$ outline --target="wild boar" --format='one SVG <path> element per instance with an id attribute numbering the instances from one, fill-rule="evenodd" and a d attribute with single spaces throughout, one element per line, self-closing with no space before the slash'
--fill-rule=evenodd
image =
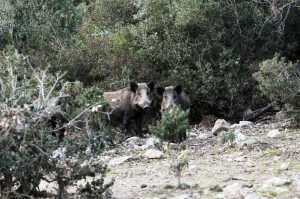
<path id="1" fill-rule="evenodd" d="M 120 90 L 112 92 L 104 92 L 103 97 L 109 104 L 109 109 L 112 111 L 110 117 L 113 120 L 117 121 L 122 122 L 123 131 L 127 136 L 128 134 L 131 120 L 135 120 L 137 131 L 138 136 L 143 137 L 142 128 L 142 123 L 145 112 L 149 110 L 152 100 L 151 93 L 154 89 L 155 84 L 152 80 L 148 83 L 138 83 L 131 81 L 129 86 Z"/>
<path id="2" fill-rule="evenodd" d="M 163 88 L 164 87 L 158 87 L 157 89 L 157 93 L 162 96 L 163 96 L 163 99 L 161 105 L 161 111 L 162 115 L 163 113 L 172 111 L 172 108 L 176 106 L 179 107 L 180 107 L 185 111 L 189 109 L 190 107 L 190 100 L 188 96 L 184 90 L 183 89 L 181 85 L 174 86 L 176 87 L 171 86 Z"/>
<path id="3" fill-rule="evenodd" d="M 163 96 L 163 99 L 161 105 L 161 112 L 162 114 L 172 112 L 172 109 L 175 107 L 179 107 L 183 110 L 185 111 L 189 109 L 190 107 L 190 100 L 188 96 L 184 90 L 183 89 L 181 85 L 174 86 L 176 87 L 171 86 L 163 88 L 164 87 L 158 87 L 157 89 L 157 93 L 162 96 Z M 181 141 L 186 139 L 186 133 L 184 132 L 180 137 Z"/>

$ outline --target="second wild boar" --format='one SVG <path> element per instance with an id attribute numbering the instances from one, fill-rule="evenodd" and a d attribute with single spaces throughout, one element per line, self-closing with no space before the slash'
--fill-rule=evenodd
<path id="1" fill-rule="evenodd" d="M 174 107 L 180 107 L 182 110 L 187 111 L 190 107 L 190 99 L 186 93 L 183 89 L 181 85 L 176 85 L 178 86 L 171 86 L 163 88 L 164 87 L 158 87 L 157 89 L 157 93 L 163 97 L 163 99 L 161 105 L 161 112 L 162 114 L 166 113 L 170 113 Z M 185 132 L 179 136 L 181 141 L 186 139 L 186 132 Z"/>
<path id="2" fill-rule="evenodd" d="M 162 96 L 163 98 L 161 105 L 161 112 L 162 114 L 166 112 L 171 112 L 172 110 L 175 106 L 180 107 L 185 111 L 189 109 L 190 107 L 190 100 L 188 96 L 184 90 L 183 89 L 181 85 L 176 85 L 178 86 L 171 86 L 163 88 L 164 87 L 158 87 L 157 90 L 158 94 Z"/>
<path id="3" fill-rule="evenodd" d="M 118 121 L 122 123 L 123 131 L 127 136 L 129 131 L 131 120 L 135 120 L 137 131 L 138 136 L 143 137 L 142 128 L 142 123 L 145 112 L 149 110 L 152 100 L 151 93 L 154 89 L 155 84 L 152 80 L 148 83 L 138 83 L 132 81 L 129 86 L 120 90 L 112 92 L 104 92 L 103 97 L 108 103 L 110 108 L 111 112 L 110 118 L 113 120 Z"/>

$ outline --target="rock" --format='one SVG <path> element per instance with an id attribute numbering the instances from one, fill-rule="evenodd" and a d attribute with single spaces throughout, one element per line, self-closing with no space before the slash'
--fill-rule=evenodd
<path id="1" fill-rule="evenodd" d="M 158 138 L 154 137 L 150 137 L 148 140 L 147 138 L 146 145 L 150 146 L 154 146 L 156 144 L 160 143 L 160 140 Z"/>
<path id="2" fill-rule="evenodd" d="M 132 140 L 135 144 L 139 139 L 139 137 L 133 136 L 135 137 L 131 137 L 126 140 L 126 142 L 131 142 Z"/>
<path id="3" fill-rule="evenodd" d="M 247 129 L 248 128 L 252 128 L 254 124 L 250 121 L 240 121 L 239 124 L 234 124 L 229 127 L 235 129 L 242 128 Z"/>
<path id="4" fill-rule="evenodd" d="M 275 117 L 277 121 L 282 121 L 287 120 L 292 118 L 291 114 L 290 114 L 286 111 L 280 111 L 276 113 Z"/>
<path id="5" fill-rule="evenodd" d="M 282 158 L 279 156 L 274 156 L 273 160 L 276 161 L 278 161 Z"/>
<path id="6" fill-rule="evenodd" d="M 122 163 L 132 158 L 132 156 L 123 156 L 125 157 L 120 157 L 113 159 L 109 161 L 108 165 L 117 165 Z"/>
<path id="7" fill-rule="evenodd" d="M 173 199 L 192 199 L 194 198 L 190 195 L 182 194 L 184 195 L 181 195 L 177 196 L 171 198 Z"/>
<path id="8" fill-rule="evenodd" d="M 267 137 L 273 138 L 277 137 L 281 134 L 279 130 L 278 129 L 274 129 L 270 131 L 269 132 L 267 135 Z"/>
<path id="9" fill-rule="evenodd" d="M 160 143 L 160 140 L 158 138 L 154 137 L 151 137 L 146 141 L 145 145 L 144 145 L 139 148 L 143 150 L 148 149 L 155 148 L 155 145 Z"/>
<path id="10" fill-rule="evenodd" d="M 205 133 L 200 133 L 198 136 L 199 139 L 204 140 L 208 139 L 210 136 L 209 134 Z"/>
<path id="11" fill-rule="evenodd" d="M 144 155 L 149 159 L 158 159 L 163 158 L 163 152 L 155 149 L 150 149 L 146 151 Z"/>
<path id="12" fill-rule="evenodd" d="M 230 127 L 228 122 L 226 120 L 222 119 L 218 119 L 215 123 L 215 124 L 212 130 L 212 134 L 214 135 L 218 135 L 219 133 L 223 131 L 227 131 Z"/>
<path id="13" fill-rule="evenodd" d="M 240 132 L 241 131 L 237 129 L 237 131 L 236 129 L 234 133 L 236 137 L 235 138 L 235 142 L 238 143 L 242 141 L 245 141 L 246 140 L 246 136 Z"/>
<path id="14" fill-rule="evenodd" d="M 237 162 L 246 162 L 247 158 L 246 156 L 241 156 L 239 157 L 238 157 L 234 160 Z"/>
<path id="15" fill-rule="evenodd" d="M 243 199 L 245 198 L 245 194 L 241 184 L 239 183 L 235 183 L 233 184 L 228 186 L 224 189 L 223 193 L 224 199 Z"/>
<path id="16" fill-rule="evenodd" d="M 285 178 L 276 177 L 272 177 L 274 178 L 271 178 L 265 181 L 265 183 L 270 184 L 277 186 L 281 186 L 285 184 L 290 183 L 291 181 L 290 179 L 283 177 Z"/>
<path id="17" fill-rule="evenodd" d="M 194 171 L 198 170 L 198 167 L 195 165 L 189 165 L 188 168 L 189 171 Z"/>
<path id="18" fill-rule="evenodd" d="M 244 199 L 264 199 L 266 198 L 259 195 L 254 193 L 255 194 L 251 194 L 245 197 Z"/>
<path id="19" fill-rule="evenodd" d="M 193 132 L 190 132 L 189 135 L 189 137 L 193 138 L 197 137 L 197 134 Z"/>
<path id="20" fill-rule="evenodd" d="M 148 186 L 146 184 L 142 184 L 141 187 L 142 188 L 146 188 Z"/>
<path id="21" fill-rule="evenodd" d="M 284 163 L 280 165 L 280 169 L 283 170 L 288 170 L 289 166 L 289 163 Z"/>
<path id="22" fill-rule="evenodd" d="M 271 178 L 265 181 L 263 184 L 258 190 L 261 191 L 271 190 L 271 189 L 275 191 L 274 187 L 280 186 L 284 186 L 283 185 L 291 183 L 291 180 L 287 178 L 286 178 L 275 177 Z M 283 190 L 277 189 L 276 192 L 277 193 L 278 193 L 286 190 Z"/>
<path id="23" fill-rule="evenodd" d="M 291 184 L 291 189 L 292 191 L 300 193 L 300 176 L 298 176 L 294 178 L 293 181 L 292 186 Z"/>

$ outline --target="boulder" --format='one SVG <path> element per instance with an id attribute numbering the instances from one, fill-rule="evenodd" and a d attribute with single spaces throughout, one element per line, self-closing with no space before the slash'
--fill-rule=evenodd
<path id="1" fill-rule="evenodd" d="M 223 193 L 224 199 L 243 199 L 245 198 L 245 194 L 241 184 L 239 183 L 235 183 L 233 184 L 228 186 L 224 189 Z"/>
<path id="2" fill-rule="evenodd" d="M 250 121 L 240 121 L 239 124 L 234 124 L 229 127 L 231 128 L 235 128 L 233 129 L 242 128 L 247 129 L 248 128 L 252 128 L 254 124 Z"/>
<path id="3" fill-rule="evenodd" d="M 159 159 L 163 158 L 163 152 L 155 149 L 150 149 L 145 152 L 145 156 L 149 159 Z"/>
<path id="4" fill-rule="evenodd" d="M 212 130 L 212 134 L 217 136 L 220 132 L 225 131 L 227 131 L 230 127 L 229 123 L 226 120 L 222 119 L 218 119 L 215 123 L 215 124 Z"/>
<path id="5" fill-rule="evenodd" d="M 270 131 L 269 132 L 267 135 L 267 137 L 272 138 L 273 138 L 277 137 L 281 135 L 281 131 L 280 133 L 279 129 L 274 129 Z"/>

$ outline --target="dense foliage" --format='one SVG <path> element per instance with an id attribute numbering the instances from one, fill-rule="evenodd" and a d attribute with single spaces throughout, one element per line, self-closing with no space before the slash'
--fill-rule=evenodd
<path id="1" fill-rule="evenodd" d="M 282 57 L 280 58 L 278 54 L 273 58 L 268 60 L 263 61 L 259 66 L 260 70 L 253 74 L 255 78 L 259 83 L 259 87 L 262 92 L 271 99 L 278 102 L 284 103 L 288 103 L 292 105 L 299 110 L 300 104 L 300 70 L 299 63 L 292 63 L 291 61 L 287 61 L 286 58 Z"/>
<path id="2" fill-rule="evenodd" d="M 90 107 L 86 107 L 81 104 L 81 98 L 88 98 L 90 104 L 95 102 L 100 92 L 95 89 L 83 92 L 83 87 L 78 84 L 71 84 L 62 80 L 62 74 L 52 75 L 45 70 L 37 70 L 28 65 L 27 57 L 15 51 L 8 51 L 0 55 L 0 67 L 1 71 L 0 82 L 0 146 L 0 196 L 4 198 L 29 198 L 29 196 L 40 197 L 46 197 L 49 193 L 39 188 L 42 181 L 55 183 L 57 190 L 53 197 L 62 198 L 68 197 L 67 188 L 79 180 L 89 177 L 94 178 L 83 187 L 78 187 L 78 194 L 99 198 L 104 197 L 112 183 L 104 186 L 104 178 L 108 170 L 106 165 L 101 165 L 96 159 L 105 146 L 105 131 L 100 124 L 106 116 L 92 113 Z M 77 96 L 73 97 L 77 90 Z"/>
<path id="3" fill-rule="evenodd" d="M 235 1 L 161 0 L 157 1 L 147 0 L 118 0 L 114 1 L 104 0 L 66 0 L 60 1 L 45 0 L 41 1 L 10 1 L 2 3 L 0 13 L 1 26 L 0 37 L 2 51 L 9 44 L 28 57 L 32 67 L 44 68 L 50 64 L 49 71 L 55 73 L 59 71 L 67 72 L 65 78 L 72 81 L 78 80 L 87 85 L 95 85 L 105 90 L 118 89 L 126 85 L 130 79 L 144 82 L 153 79 L 162 85 L 167 85 L 181 83 L 191 93 L 192 107 L 191 111 L 192 121 L 199 121 L 202 115 L 212 113 L 232 120 L 240 118 L 245 108 L 256 108 L 263 105 L 265 101 L 260 95 L 256 82 L 252 75 L 259 69 L 259 63 L 271 58 L 277 53 L 291 61 L 295 61 L 299 58 L 300 48 L 299 44 L 300 34 L 300 13 L 298 0 L 254 1 Z"/>
<path id="4" fill-rule="evenodd" d="M 103 124 L 102 114 L 92 111 L 100 108 L 103 104 L 92 105 L 99 102 L 99 96 L 103 91 L 119 89 L 127 85 L 131 79 L 140 82 L 156 81 L 157 85 L 166 86 L 180 84 L 187 90 L 191 99 L 190 122 L 199 122 L 203 115 L 213 114 L 233 121 L 239 119 L 247 108 L 254 110 L 263 106 L 270 101 L 277 101 L 292 104 L 297 110 L 299 106 L 300 9 L 300 0 L 232 0 L 226 1 L 216 0 L 41 0 L 9 0 L 0 2 L 0 108 L 1 152 L 0 184 L 2 194 L 37 194 L 37 186 L 45 174 L 56 172 L 56 180 L 62 189 L 59 193 L 64 194 L 64 189 L 76 179 L 84 177 L 88 173 L 73 174 L 82 170 L 72 166 L 67 174 L 61 173 L 59 159 L 49 159 L 49 155 L 59 147 L 65 148 L 67 153 L 78 154 L 82 161 L 88 158 L 81 152 L 90 146 L 93 154 L 100 152 L 107 131 Z M 62 141 L 51 135 L 54 126 L 56 135 L 66 123 L 72 135 Z M 89 195 L 95 197 L 105 191 L 101 187 L 103 182 L 101 181 L 86 188 Z M 50 127 L 46 120 L 54 112 L 64 116 L 68 122 L 56 123 Z M 160 99 L 156 97 L 153 101 L 153 107 L 149 121 L 158 120 Z M 104 166 L 93 169 L 104 175 L 106 171 Z"/>

